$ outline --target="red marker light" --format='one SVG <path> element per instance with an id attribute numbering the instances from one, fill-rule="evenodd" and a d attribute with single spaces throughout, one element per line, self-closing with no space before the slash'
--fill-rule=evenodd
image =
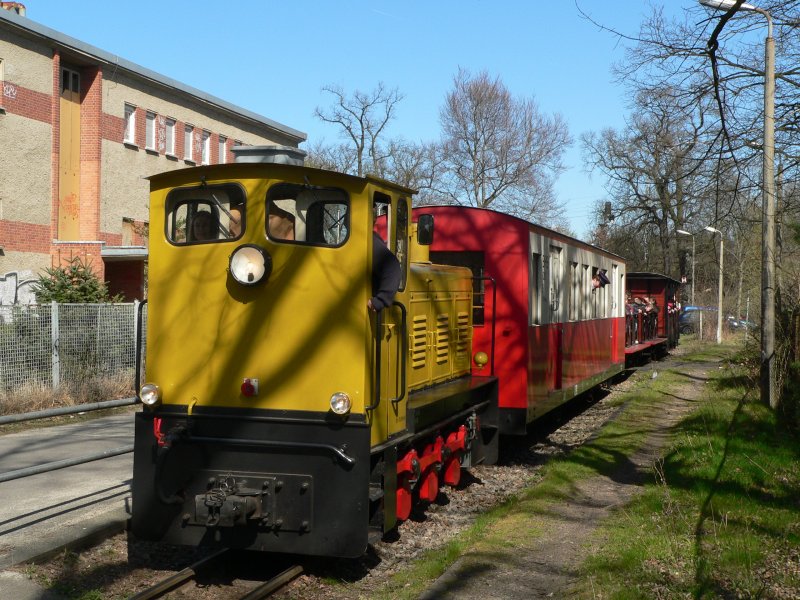
<path id="1" fill-rule="evenodd" d="M 246 378 L 241 385 L 241 393 L 246 397 L 255 397 L 258 393 L 258 380 L 254 379 Z"/>

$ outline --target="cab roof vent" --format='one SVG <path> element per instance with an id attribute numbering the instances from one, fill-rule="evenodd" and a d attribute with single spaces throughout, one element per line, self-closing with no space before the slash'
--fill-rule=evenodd
<path id="1" fill-rule="evenodd" d="M 235 146 L 231 148 L 236 163 L 266 163 L 283 164 L 299 166 L 303 166 L 305 157 L 308 154 L 303 150 L 294 147 L 277 145 L 262 145 L 260 146 Z"/>

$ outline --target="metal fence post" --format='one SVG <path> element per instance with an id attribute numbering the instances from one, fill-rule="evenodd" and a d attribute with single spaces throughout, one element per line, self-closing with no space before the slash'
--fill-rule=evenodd
<path id="1" fill-rule="evenodd" d="M 60 385 L 60 374 L 59 339 L 59 311 L 57 301 L 51 301 L 51 337 L 52 359 L 52 386 L 55 390 Z"/>
<path id="2" fill-rule="evenodd" d="M 140 302 L 138 299 L 133 302 L 132 320 L 134 336 L 133 335 L 135 357 L 134 358 L 134 364 L 138 364 L 139 358 L 136 354 L 140 348 L 139 343 L 138 318 Z M 134 393 L 137 393 L 140 383 L 136 380 L 134 387 Z"/>

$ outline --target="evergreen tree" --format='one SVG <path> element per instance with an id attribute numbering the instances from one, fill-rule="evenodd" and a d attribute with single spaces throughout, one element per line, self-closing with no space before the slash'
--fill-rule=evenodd
<path id="1" fill-rule="evenodd" d="M 107 287 L 92 270 L 90 266 L 82 261 L 79 257 L 73 257 L 63 266 L 46 268 L 44 273 L 40 275 L 38 281 L 32 286 L 39 304 L 54 301 L 61 303 L 98 303 L 119 301 L 118 297 L 111 298 Z"/>

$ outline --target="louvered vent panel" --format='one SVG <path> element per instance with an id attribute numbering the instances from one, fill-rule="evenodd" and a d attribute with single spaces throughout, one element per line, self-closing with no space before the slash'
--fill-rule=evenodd
<path id="1" fill-rule="evenodd" d="M 411 364 L 412 368 L 419 368 L 425 366 L 426 358 L 426 345 L 427 317 L 424 315 L 418 315 L 413 318 L 411 325 L 409 347 Z"/>
<path id="2" fill-rule="evenodd" d="M 457 330 L 458 334 L 456 344 L 456 354 L 458 358 L 462 358 L 469 353 L 470 332 L 469 321 L 469 314 L 465 312 L 458 312 L 457 317 Z"/>
<path id="3" fill-rule="evenodd" d="M 435 359 L 437 364 L 443 364 L 447 362 L 448 358 L 449 342 L 450 338 L 449 325 L 449 314 L 441 314 L 437 316 L 436 331 L 436 336 Z"/>

